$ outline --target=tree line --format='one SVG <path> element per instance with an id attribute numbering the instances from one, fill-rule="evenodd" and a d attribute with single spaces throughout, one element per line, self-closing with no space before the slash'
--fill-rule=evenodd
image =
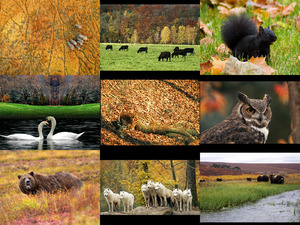
<path id="1" fill-rule="evenodd" d="M 99 76 L 81 76 L 83 75 L 73 76 L 49 75 L 50 76 L 34 75 L 14 75 L 16 76 L 0 75 L 0 102 L 15 103 L 38 105 L 75 105 L 93 103 L 99 102 L 100 96 L 100 80 Z"/>
<path id="2" fill-rule="evenodd" d="M 199 5 L 101 5 L 100 16 L 101 42 L 118 43 L 137 43 L 160 44 L 200 44 L 200 10 Z"/>

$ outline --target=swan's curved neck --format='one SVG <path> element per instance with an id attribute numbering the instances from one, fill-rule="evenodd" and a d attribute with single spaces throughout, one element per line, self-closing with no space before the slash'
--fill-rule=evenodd
<path id="1" fill-rule="evenodd" d="M 50 118 L 51 124 L 51 129 L 48 135 L 48 137 L 52 137 L 56 126 L 56 122 L 55 118 L 51 117 L 53 118 Z"/>
<path id="2" fill-rule="evenodd" d="M 41 122 L 38 127 L 38 129 L 39 137 L 37 138 L 41 139 L 45 138 L 43 136 L 42 130 L 43 128 L 43 124 Z"/>

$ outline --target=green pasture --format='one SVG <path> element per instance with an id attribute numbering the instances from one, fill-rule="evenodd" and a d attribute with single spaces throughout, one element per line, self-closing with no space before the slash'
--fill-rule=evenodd
<path id="1" fill-rule="evenodd" d="M 101 43 L 100 46 L 101 61 L 100 66 L 100 70 L 107 71 L 115 70 L 120 71 L 124 71 L 130 70 L 135 71 L 139 70 L 144 71 L 169 71 L 167 70 L 176 71 L 200 71 L 200 45 L 182 45 L 160 44 L 129 44 Z M 166 62 L 165 58 L 163 62 L 157 60 L 161 52 L 168 51 L 172 54 L 173 50 L 177 45 L 180 49 L 187 48 L 194 48 L 195 55 L 191 55 L 187 52 L 186 61 L 182 56 L 171 58 L 171 62 Z M 137 52 L 140 47 L 148 47 L 148 53 L 143 52 L 137 53 Z M 119 51 L 120 45 L 129 45 L 128 51 L 124 50 Z M 113 51 L 105 49 L 108 44 L 113 45 Z"/>
<path id="2" fill-rule="evenodd" d="M 100 104 L 98 103 L 89 104 L 72 106 L 38 106 L 21 104 L 13 103 L 0 103 L 0 119 L 29 118 L 45 118 L 50 115 L 56 118 L 100 118 Z"/>
<path id="3" fill-rule="evenodd" d="M 279 185 L 261 182 L 260 183 L 243 181 L 237 180 L 239 181 L 213 182 L 206 182 L 200 184 L 200 211 L 214 211 L 222 209 L 224 207 L 231 207 L 239 205 L 248 202 L 254 202 L 262 198 L 272 195 L 279 194 L 283 192 L 295 190 L 300 189 L 300 184 L 289 184 Z"/>

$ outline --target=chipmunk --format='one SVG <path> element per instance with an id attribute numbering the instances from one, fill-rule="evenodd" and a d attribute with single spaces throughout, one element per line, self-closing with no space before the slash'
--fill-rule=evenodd
<path id="1" fill-rule="evenodd" d="M 134 130 L 136 125 L 135 115 L 132 113 L 121 113 L 119 116 L 118 120 L 119 120 L 120 127 L 126 127 L 130 130 Z"/>

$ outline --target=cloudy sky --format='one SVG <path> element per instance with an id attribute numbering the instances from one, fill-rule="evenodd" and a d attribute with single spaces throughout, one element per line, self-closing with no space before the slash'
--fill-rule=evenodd
<path id="1" fill-rule="evenodd" d="M 300 163 L 300 153 L 200 153 L 200 162 L 219 162 L 238 163 Z"/>

